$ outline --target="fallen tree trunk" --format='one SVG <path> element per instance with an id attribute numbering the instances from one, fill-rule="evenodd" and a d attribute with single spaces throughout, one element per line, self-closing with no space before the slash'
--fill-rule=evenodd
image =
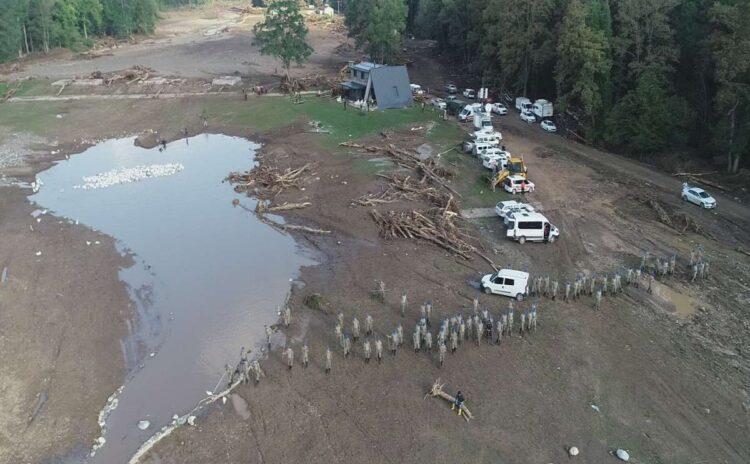
<path id="1" fill-rule="evenodd" d="M 455 404 L 455 397 L 447 393 L 443 390 L 444 384 L 440 384 L 440 379 L 437 379 L 429 391 L 425 396 L 425 399 L 427 396 L 438 397 L 443 398 L 451 404 Z M 474 419 L 473 415 L 468 408 L 464 403 L 461 407 L 462 412 L 464 417 L 467 422 L 472 419 Z"/>

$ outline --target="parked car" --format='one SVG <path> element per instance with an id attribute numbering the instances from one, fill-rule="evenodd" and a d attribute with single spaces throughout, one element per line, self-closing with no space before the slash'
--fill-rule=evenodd
<path id="1" fill-rule="evenodd" d="M 535 184 L 522 175 L 511 175 L 504 180 L 503 185 L 504 190 L 511 194 L 531 192 L 535 191 Z"/>
<path id="2" fill-rule="evenodd" d="M 481 287 L 485 294 L 498 294 L 514 298 L 518 301 L 522 301 L 528 290 L 528 284 L 529 274 L 525 272 L 507 269 L 502 269 L 495 273 L 483 276 L 481 280 Z"/>
<path id="3" fill-rule="evenodd" d="M 553 243 L 560 234 L 559 229 L 550 223 L 544 215 L 536 212 L 516 212 L 508 217 L 506 235 L 507 237 L 515 240 L 522 244 L 528 241 L 537 241 Z"/>
<path id="4" fill-rule="evenodd" d="M 509 200 L 505 201 L 501 201 L 496 204 L 495 210 L 499 217 L 504 219 L 509 213 L 519 211 L 533 212 L 535 211 L 533 206 L 526 203 L 518 202 L 514 200 Z"/>
<path id="5" fill-rule="evenodd" d="M 550 120 L 546 119 L 542 121 L 541 120 L 540 127 L 544 130 L 550 132 L 556 132 L 557 130 L 556 125 Z"/>
<path id="6" fill-rule="evenodd" d="M 466 98 L 472 99 L 476 98 L 476 92 L 474 89 L 466 88 L 463 92 L 463 96 Z"/>
<path id="7" fill-rule="evenodd" d="M 416 95 L 420 95 L 424 94 L 424 92 L 420 85 L 416 84 L 410 84 L 410 86 L 412 94 Z"/>
<path id="8" fill-rule="evenodd" d="M 524 121 L 529 123 L 533 123 L 537 120 L 536 119 L 533 113 L 529 111 L 524 111 L 520 113 L 520 118 Z"/>
<path id="9" fill-rule="evenodd" d="M 446 93 L 453 94 L 457 93 L 458 89 L 456 85 L 452 84 L 446 84 L 444 88 Z"/>
<path id="10" fill-rule="evenodd" d="M 491 108 L 491 112 L 498 115 L 506 115 L 508 114 L 508 110 L 506 106 L 504 104 L 500 103 L 493 103 Z"/>
<path id="11" fill-rule="evenodd" d="M 439 98 L 434 98 L 430 100 L 430 104 L 436 108 L 440 110 L 444 110 L 447 108 L 447 104 L 443 99 Z"/>
<path id="12" fill-rule="evenodd" d="M 712 209 L 717 207 L 717 203 L 715 199 L 703 189 L 696 187 L 691 187 L 685 182 L 682 189 L 682 200 L 698 205 L 706 209 Z"/>

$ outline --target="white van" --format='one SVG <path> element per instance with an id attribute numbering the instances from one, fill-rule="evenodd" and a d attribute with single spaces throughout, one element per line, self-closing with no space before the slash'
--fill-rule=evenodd
<path id="1" fill-rule="evenodd" d="M 482 161 L 482 165 L 487 169 L 495 171 L 501 171 L 507 168 L 508 161 L 508 157 L 504 155 L 498 154 L 486 154 L 481 157 Z"/>
<path id="2" fill-rule="evenodd" d="M 507 227 L 506 236 L 515 240 L 522 244 L 528 241 L 538 241 L 552 243 L 560 233 L 558 229 L 548 221 L 546 217 L 540 213 L 534 212 L 518 212 L 507 215 Z"/>
<path id="3" fill-rule="evenodd" d="M 476 107 L 472 105 L 466 105 L 462 110 L 457 116 L 459 121 L 464 122 L 474 117 L 474 116 L 478 111 Z"/>
<path id="4" fill-rule="evenodd" d="M 490 132 L 480 131 L 476 131 L 471 134 L 471 138 L 473 142 L 478 143 L 484 142 L 493 143 L 497 145 L 502 139 L 502 133 L 495 131 Z"/>
<path id="5" fill-rule="evenodd" d="M 507 269 L 502 269 L 495 273 L 486 275 L 481 280 L 481 287 L 485 294 L 497 294 L 511 297 L 521 302 L 529 289 L 527 289 L 528 284 L 529 274 L 525 272 Z"/>
<path id="6" fill-rule="evenodd" d="M 474 114 L 474 131 L 491 132 L 495 131 L 492 122 L 491 117 L 488 113 L 478 112 Z"/>
<path id="7" fill-rule="evenodd" d="M 498 148 L 498 144 L 493 142 L 479 142 L 473 144 L 472 154 L 477 157 L 481 159 L 489 153 L 494 153 Z"/>

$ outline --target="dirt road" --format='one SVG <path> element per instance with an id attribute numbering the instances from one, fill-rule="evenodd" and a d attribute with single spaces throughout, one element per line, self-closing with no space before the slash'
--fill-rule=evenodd
<path id="1" fill-rule="evenodd" d="M 161 13 L 166 17 L 158 23 L 154 37 L 144 38 L 135 44 L 122 44 L 114 48 L 102 49 L 78 58 L 64 52 L 59 52 L 59 58 L 33 60 L 20 71 L 6 74 L 5 78 L 44 77 L 59 79 L 87 75 L 95 71 L 110 72 L 126 69 L 136 65 L 148 66 L 160 75 L 171 76 L 209 78 L 217 76 L 237 74 L 257 78 L 261 83 L 280 71 L 278 61 L 271 57 L 260 55 L 258 47 L 252 44 L 252 26 L 262 19 L 262 14 L 242 14 L 230 9 L 232 2 L 216 2 L 198 9 L 168 11 Z M 308 40 L 315 51 L 304 68 L 293 67 L 290 74 L 294 76 L 308 74 L 322 73 L 340 65 L 340 59 L 334 58 L 334 49 L 347 39 L 342 35 L 333 33 L 329 30 L 311 25 Z"/>

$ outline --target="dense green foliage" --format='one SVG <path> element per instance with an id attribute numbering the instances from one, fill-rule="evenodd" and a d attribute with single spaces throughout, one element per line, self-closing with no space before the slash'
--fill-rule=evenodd
<path id="1" fill-rule="evenodd" d="M 348 0 L 345 22 L 349 29 L 349 34 L 355 38 L 358 46 L 363 46 L 374 61 L 384 63 L 390 61 L 399 51 L 402 41 L 402 35 L 406 27 L 407 17 L 407 7 L 404 0 Z"/>
<path id="2" fill-rule="evenodd" d="M 255 34 L 255 43 L 260 45 L 261 54 L 274 56 L 280 60 L 287 74 L 293 61 L 301 65 L 314 51 L 306 41 L 308 31 L 301 13 L 297 0 L 270 0 L 263 21 L 252 27 Z"/>
<path id="3" fill-rule="evenodd" d="M 88 46 L 92 43 L 92 38 L 107 35 L 119 37 L 126 37 L 136 33 L 149 33 L 154 30 L 160 6 L 177 6 L 203 3 L 206 0 L 0 0 L 0 62 L 32 53 L 48 53 L 50 49 L 57 47 L 80 48 Z"/>
<path id="4" fill-rule="evenodd" d="M 727 169 L 733 172 L 748 162 L 750 147 L 750 0 L 348 0 L 346 21 L 351 35 L 378 61 L 393 60 L 402 39 L 393 35 L 405 28 L 406 35 L 435 40 L 442 54 L 449 57 L 453 66 L 463 68 L 467 84 L 489 86 L 513 95 L 554 100 L 559 125 L 594 144 L 624 152 L 650 156 L 670 152 L 690 153 L 707 157 L 723 154 L 727 160 Z M 388 3 L 388 18 L 380 18 L 377 7 Z M 388 53 L 378 50 L 386 40 Z"/>

